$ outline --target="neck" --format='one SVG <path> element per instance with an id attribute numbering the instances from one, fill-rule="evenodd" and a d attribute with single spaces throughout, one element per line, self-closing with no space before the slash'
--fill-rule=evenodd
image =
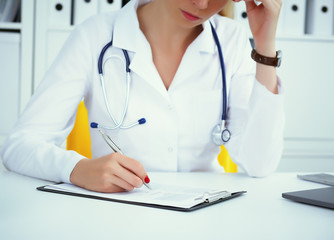
<path id="1" fill-rule="evenodd" d="M 159 46 L 164 48 L 171 49 L 181 49 L 185 50 L 191 43 L 200 33 L 202 30 L 202 25 L 191 28 L 181 27 L 173 18 L 168 11 L 166 6 L 163 5 L 165 1 L 153 1 L 138 8 L 137 12 L 140 28 L 143 33 L 151 45 Z"/>

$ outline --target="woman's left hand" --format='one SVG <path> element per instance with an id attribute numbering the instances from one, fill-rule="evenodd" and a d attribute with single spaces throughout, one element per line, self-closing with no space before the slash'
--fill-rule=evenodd
<path id="1" fill-rule="evenodd" d="M 253 35 L 255 46 L 258 52 L 264 55 L 275 53 L 275 42 L 276 32 L 280 10 L 282 5 L 282 0 L 261 0 L 262 4 L 261 3 L 258 7 L 253 0 L 244 0 L 246 4 L 247 13 L 250 27 Z M 241 0 L 232 0 L 235 2 L 239 2 Z"/>

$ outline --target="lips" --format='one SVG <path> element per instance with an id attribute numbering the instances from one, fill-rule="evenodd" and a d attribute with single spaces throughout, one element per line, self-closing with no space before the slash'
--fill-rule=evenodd
<path id="1" fill-rule="evenodd" d="M 181 10 L 182 13 L 187 20 L 191 21 L 195 21 L 200 19 L 200 18 L 194 15 L 193 15 L 190 13 L 183 10 Z"/>

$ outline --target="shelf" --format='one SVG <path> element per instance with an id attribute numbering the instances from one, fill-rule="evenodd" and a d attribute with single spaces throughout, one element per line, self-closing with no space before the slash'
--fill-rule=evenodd
<path id="1" fill-rule="evenodd" d="M 278 35 L 276 36 L 276 40 L 281 41 L 297 41 L 316 42 L 333 42 L 334 44 L 334 35 L 332 36 L 320 36 L 306 35 L 308 34 L 302 35 L 285 35 L 281 34 L 283 35 Z M 254 37 L 251 35 L 249 35 L 249 38 L 251 39 Z"/>
<path id="2" fill-rule="evenodd" d="M 0 22 L 0 29 L 3 30 L 21 30 L 22 26 L 22 24 L 21 23 L 11 22 Z"/>
<path id="3" fill-rule="evenodd" d="M 305 34 L 303 35 L 279 35 L 275 38 L 278 40 L 282 40 L 297 41 L 319 41 L 334 42 L 334 35 L 330 36 L 318 36 Z"/>
<path id="4" fill-rule="evenodd" d="M 76 27 L 72 25 L 70 26 L 52 26 L 48 27 L 48 29 L 46 30 L 51 31 L 71 31 Z"/>

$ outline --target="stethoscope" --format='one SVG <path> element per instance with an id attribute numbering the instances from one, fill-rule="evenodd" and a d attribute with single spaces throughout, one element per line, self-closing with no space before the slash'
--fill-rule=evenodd
<path id="1" fill-rule="evenodd" d="M 123 59 L 116 55 L 108 57 L 103 63 L 104 55 L 108 48 L 112 47 L 112 39 L 109 43 L 104 46 L 99 56 L 98 61 L 98 72 L 104 100 L 107 111 L 110 118 L 113 122 L 115 126 L 108 126 L 99 124 L 95 122 L 90 123 L 92 128 L 99 128 L 108 130 L 125 129 L 131 128 L 137 125 L 145 124 L 147 119 L 142 118 L 133 123 L 128 125 L 124 125 L 124 120 L 127 114 L 130 92 L 131 80 L 130 59 L 127 50 L 122 49 L 124 56 L 126 69 L 126 92 L 124 109 L 121 117 L 120 121 L 117 121 L 110 110 L 110 107 L 108 102 L 107 95 L 104 82 L 104 77 L 103 70 L 106 63 L 108 61 L 115 57 L 120 58 L 124 63 Z M 213 26 L 210 22 L 212 32 L 218 51 L 220 61 L 222 76 L 222 87 L 223 103 L 222 116 L 220 122 L 213 128 L 212 133 L 212 139 L 215 144 L 220 146 L 229 141 L 231 137 L 231 133 L 225 126 L 226 117 L 227 111 L 227 98 L 226 79 L 226 75 L 223 56 L 221 46 L 216 32 Z"/>

